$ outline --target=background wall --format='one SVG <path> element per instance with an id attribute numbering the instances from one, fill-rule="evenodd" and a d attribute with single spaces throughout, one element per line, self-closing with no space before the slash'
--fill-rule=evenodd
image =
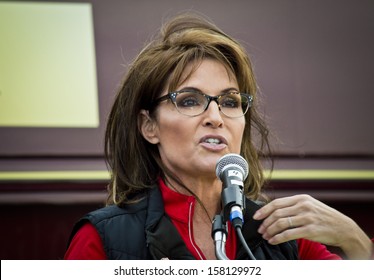
<path id="1" fill-rule="evenodd" d="M 276 145 L 278 154 L 306 155 L 315 154 L 345 155 L 374 154 L 374 135 L 371 123 L 373 112 L 370 105 L 374 103 L 374 86 L 371 80 L 374 43 L 374 24 L 373 17 L 374 3 L 369 0 L 319 0 L 315 1 L 299 0 L 273 0 L 257 1 L 235 0 L 230 2 L 219 0 L 191 1 L 151 0 L 130 1 L 122 0 L 94 1 L 57 1 L 61 2 L 92 2 L 94 20 L 100 112 L 100 125 L 98 129 L 10 128 L 0 128 L 2 139 L 0 147 L 0 155 L 102 155 L 102 137 L 105 125 L 105 121 L 119 83 L 129 64 L 144 44 L 158 29 L 165 20 L 178 12 L 192 10 L 205 14 L 226 32 L 241 41 L 247 48 L 253 62 L 263 100 L 263 110 L 280 141 Z"/>
<path id="2" fill-rule="evenodd" d="M 47 1 L 72 3 L 79 2 L 92 3 L 96 57 L 100 123 L 97 128 L 78 128 L 0 127 L 0 215 L 8 230 L 1 246 L 1 258 L 61 258 L 66 239 L 74 221 L 87 211 L 101 206 L 104 200 L 107 178 L 106 167 L 103 158 L 103 137 L 106 119 L 117 88 L 129 64 L 144 44 L 166 19 L 182 11 L 197 11 L 209 17 L 226 32 L 242 42 L 246 47 L 252 59 L 262 99 L 261 109 L 274 133 L 273 143 L 277 157 L 271 192 L 274 197 L 302 192 L 312 194 L 360 220 L 363 226 L 373 236 L 373 228 L 361 206 L 373 207 L 374 137 L 373 124 L 374 85 L 372 81 L 374 54 L 374 2 L 370 0 L 319 0 L 315 1 L 299 0 L 235 0 L 231 1 L 211 0 L 200 1 L 144 0 L 93 0 L 89 1 Z M 54 245 L 49 248 L 46 243 Z"/>

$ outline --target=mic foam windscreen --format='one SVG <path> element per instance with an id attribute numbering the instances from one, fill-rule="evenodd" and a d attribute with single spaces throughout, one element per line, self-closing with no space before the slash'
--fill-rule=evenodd
<path id="1" fill-rule="evenodd" d="M 231 153 L 232 154 L 227 154 L 222 157 L 217 161 L 216 168 L 216 175 L 219 179 L 221 174 L 228 166 L 236 165 L 242 169 L 243 169 L 243 174 L 244 180 L 248 175 L 249 169 L 247 161 L 241 156 L 237 154 Z"/>

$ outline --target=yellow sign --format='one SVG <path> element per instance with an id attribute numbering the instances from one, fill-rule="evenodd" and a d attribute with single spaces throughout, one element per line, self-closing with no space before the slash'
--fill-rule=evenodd
<path id="1" fill-rule="evenodd" d="M 53 3 L 31 2 L 0 2 L 0 126 L 11 127 L 99 127 L 98 99 L 95 50 L 92 11 L 91 3 Z"/>

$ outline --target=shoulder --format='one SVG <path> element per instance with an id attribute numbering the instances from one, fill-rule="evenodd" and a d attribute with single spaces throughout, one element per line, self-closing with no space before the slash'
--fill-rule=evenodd
<path id="1" fill-rule="evenodd" d="M 112 205 L 101 208 L 93 211 L 85 215 L 82 219 L 83 220 L 88 220 L 93 224 L 97 224 L 112 219 L 118 219 L 122 218 L 128 214 L 136 214 L 138 213 L 146 210 L 147 209 L 140 204 L 135 204 L 128 206 L 124 207 L 120 207 L 116 205 Z"/>
<path id="2" fill-rule="evenodd" d="M 82 226 L 73 237 L 67 250 L 65 253 L 64 259 L 77 260 L 102 260 L 107 258 L 102 241 L 97 231 L 93 225 L 88 222 Z"/>
<path id="3" fill-rule="evenodd" d="M 102 238 L 104 240 L 110 236 L 114 236 L 116 237 L 129 235 L 130 232 L 134 233 L 134 231 L 141 230 L 144 228 L 144 224 L 147 216 L 147 208 L 145 203 L 140 202 L 140 203 L 129 205 L 122 207 L 115 205 L 107 206 L 96 210 L 89 213 L 85 216 L 79 221 L 77 226 L 80 227 L 88 221 L 95 227 Z M 131 231 L 128 230 L 131 228 Z"/>
<path id="4" fill-rule="evenodd" d="M 107 206 L 93 211 L 82 217 L 74 227 L 71 236 L 70 242 L 77 233 L 88 224 L 90 224 L 100 239 L 104 248 L 106 255 L 109 259 L 143 259 L 147 257 L 145 228 L 149 225 L 156 223 L 163 214 L 162 202 L 160 205 L 157 188 L 150 190 L 144 198 L 134 203 L 121 206 L 113 205 Z"/>
<path id="5" fill-rule="evenodd" d="M 157 193 L 158 195 L 159 191 L 157 187 L 153 187 L 143 192 L 143 193 L 136 202 L 129 203 L 121 205 L 109 205 L 95 210 L 85 215 L 81 220 L 85 221 L 89 220 L 93 225 L 112 220 L 127 218 L 130 219 L 138 215 L 144 215 L 148 211 L 152 200 L 158 200 Z"/>
<path id="6" fill-rule="evenodd" d="M 142 202 L 124 207 L 120 207 L 115 205 L 106 206 L 90 212 L 81 218 L 74 226 L 69 240 L 69 245 L 73 238 L 85 225 L 90 224 L 96 231 L 99 235 L 103 241 L 107 239 L 112 235 L 119 233 L 119 234 L 128 232 L 128 230 L 129 226 L 133 226 L 135 230 L 134 221 L 138 221 L 138 223 L 144 223 L 143 221 L 146 215 L 146 206 L 144 206 Z"/>
<path id="7" fill-rule="evenodd" d="M 69 244 L 69 248 L 66 254 L 65 258 L 76 259 L 98 259 L 102 258 L 115 259 L 142 259 L 146 257 L 146 253 L 145 249 L 146 241 L 144 231 L 144 227 L 146 219 L 146 210 L 138 207 L 130 207 L 131 209 L 114 206 L 108 206 L 96 210 L 89 213 L 81 219 L 74 227 Z"/>

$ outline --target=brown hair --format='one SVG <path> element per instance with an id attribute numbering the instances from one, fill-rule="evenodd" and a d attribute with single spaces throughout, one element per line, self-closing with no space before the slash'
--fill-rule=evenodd
<path id="1" fill-rule="evenodd" d="M 268 130 L 257 112 L 257 88 L 251 64 L 245 49 L 236 41 L 230 37 L 209 21 L 199 16 L 190 14 L 182 14 L 172 19 L 163 26 L 159 35 L 142 50 L 131 65 L 118 92 L 109 117 L 105 137 L 105 153 L 107 161 L 112 173 L 108 189 L 109 193 L 107 203 L 123 204 L 132 202 L 146 189 L 154 185 L 160 176 L 165 178 L 165 174 L 172 176 L 162 163 L 156 145 L 152 145 L 143 138 L 138 129 L 138 116 L 141 109 L 149 110 L 151 115 L 153 111 L 152 103 L 168 86 L 167 90 L 174 91 L 180 83 L 183 71 L 189 63 L 196 62 L 196 66 L 203 58 L 213 58 L 223 63 L 236 77 L 240 91 L 252 94 L 254 98 L 254 104 L 250 110 L 245 116 L 246 121 L 241 148 L 241 155 L 248 161 L 250 174 L 245 183 L 245 192 L 248 197 L 258 199 L 264 182 L 263 171 L 260 163 L 259 156 L 265 149 L 269 150 L 268 135 Z M 256 148 L 254 143 L 254 131 L 259 135 L 260 141 Z"/>

